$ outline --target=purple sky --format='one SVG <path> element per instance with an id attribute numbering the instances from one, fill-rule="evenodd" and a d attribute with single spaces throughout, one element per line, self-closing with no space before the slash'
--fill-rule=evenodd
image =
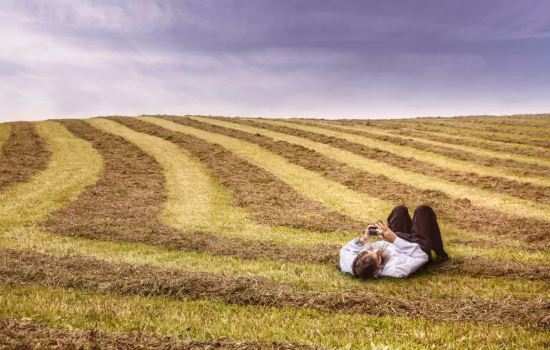
<path id="1" fill-rule="evenodd" d="M 310 0 L 189 1 L 0 0 L 0 120 L 37 119 L 118 114 L 129 115 L 155 113 L 264 116 L 342 117 L 380 117 L 550 112 L 550 1 L 441 1 L 392 1 Z"/>

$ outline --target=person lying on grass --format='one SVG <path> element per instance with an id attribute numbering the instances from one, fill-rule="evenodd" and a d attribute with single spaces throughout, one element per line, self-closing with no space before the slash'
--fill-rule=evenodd
<path id="1" fill-rule="evenodd" d="M 444 250 L 440 232 L 435 213 L 431 207 L 425 205 L 416 207 L 412 221 L 409 215 L 407 207 L 401 205 L 394 208 L 388 218 L 387 223 L 379 222 L 374 225 L 369 225 L 362 236 L 352 240 L 342 247 L 340 251 L 340 267 L 343 272 L 349 273 L 358 278 L 369 279 L 380 277 L 406 277 L 431 260 L 431 250 L 433 249 L 437 255 L 437 262 L 448 260 L 448 255 Z M 369 230 L 377 228 L 382 240 L 366 244 L 370 236 Z"/>

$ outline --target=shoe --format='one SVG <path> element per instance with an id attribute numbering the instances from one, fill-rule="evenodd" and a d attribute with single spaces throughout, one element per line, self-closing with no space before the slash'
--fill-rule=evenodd
<path id="1" fill-rule="evenodd" d="M 445 252 L 441 254 L 438 254 L 436 259 L 435 262 L 438 263 L 444 262 L 448 260 L 449 260 L 449 256 Z"/>

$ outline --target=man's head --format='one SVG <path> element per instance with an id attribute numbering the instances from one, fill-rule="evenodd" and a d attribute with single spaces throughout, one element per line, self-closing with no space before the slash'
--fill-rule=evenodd
<path id="1" fill-rule="evenodd" d="M 357 255 L 353 263 L 352 267 L 352 271 L 355 276 L 364 279 L 372 279 L 376 277 L 377 273 L 381 267 L 383 263 L 383 254 L 382 250 L 378 249 L 368 250 L 363 251 Z"/>

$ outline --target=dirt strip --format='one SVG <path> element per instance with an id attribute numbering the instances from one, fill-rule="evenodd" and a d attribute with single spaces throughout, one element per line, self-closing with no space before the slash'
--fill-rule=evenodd
<path id="1" fill-rule="evenodd" d="M 13 184 L 27 181 L 30 177 L 46 167 L 52 153 L 48 150 L 47 145 L 38 134 L 34 124 L 29 122 L 13 122 L 9 138 L 1 149 L 0 158 L 0 192 Z"/>
<path id="2" fill-rule="evenodd" d="M 541 150 L 518 147 L 512 144 L 486 144 L 482 142 L 478 142 L 473 140 L 463 139 L 454 139 L 451 134 L 447 137 L 442 135 L 435 135 L 432 133 L 437 131 L 419 125 L 393 124 L 385 123 L 371 124 L 368 122 L 361 126 L 365 126 L 372 125 L 377 127 L 397 134 L 403 136 L 417 137 L 421 138 L 445 143 L 475 147 L 498 152 L 509 153 L 534 157 L 539 157 L 550 158 L 550 150 Z M 346 122 L 340 122 L 336 124 L 351 127 L 357 124 Z"/>
<path id="3" fill-rule="evenodd" d="M 208 252 L 213 254 L 234 256 L 246 259 L 256 259 L 261 258 L 306 263 L 329 263 L 335 261 L 334 254 L 336 247 L 325 245 L 306 248 L 283 244 L 263 244 L 250 240 L 219 237 L 212 233 L 196 232 L 181 232 L 160 223 L 157 219 L 165 198 L 164 179 L 160 165 L 137 147 L 121 138 L 101 131 L 82 121 L 76 120 L 61 121 L 75 135 L 89 141 L 104 159 L 104 171 L 101 178 L 95 185 L 88 188 L 74 201 L 62 209 L 52 214 L 44 226 L 46 230 L 55 234 L 111 241 L 143 243 L 187 251 Z"/>
<path id="4" fill-rule="evenodd" d="M 27 251 L 0 250 L 0 281 L 4 284 L 18 286 L 41 286 L 57 288 L 72 288 L 106 294 L 144 296 L 142 297 L 164 296 L 176 299 L 210 299 L 238 305 L 250 305 L 276 307 L 304 307 L 323 311 L 356 314 L 421 317 L 433 320 L 454 321 L 475 321 L 504 324 L 518 324 L 529 328 L 550 329 L 549 325 L 540 322 L 550 311 L 550 302 L 534 298 L 527 300 L 519 300 L 511 298 L 504 300 L 490 300 L 473 297 L 433 299 L 420 291 L 421 295 L 409 294 L 405 296 L 382 295 L 354 289 L 330 293 L 311 291 L 298 291 L 288 285 L 271 281 L 258 277 L 238 277 L 124 264 L 115 264 L 79 256 L 68 256 L 58 257 Z"/>
<path id="5" fill-rule="evenodd" d="M 28 350 L 35 349 L 76 349 L 85 350 L 114 349 L 124 350 L 143 349 L 199 350 L 218 349 L 253 350 L 265 350 L 320 349 L 316 347 L 286 343 L 266 343 L 223 340 L 215 341 L 204 341 L 182 340 L 167 336 L 152 336 L 137 332 L 114 334 L 93 329 L 88 331 L 80 330 L 66 330 L 45 326 L 22 319 L 7 318 L 0 320 L 0 348 Z"/>
<path id="6" fill-rule="evenodd" d="M 533 247 L 545 248 L 550 240 L 550 223 L 541 220 L 520 218 L 485 208 L 472 205 L 467 199 L 456 199 L 438 191 L 428 190 L 420 190 L 388 179 L 382 176 L 370 174 L 330 159 L 318 153 L 300 146 L 272 140 L 266 137 L 213 126 L 208 124 L 179 117 L 179 122 L 241 138 L 257 143 L 301 166 L 321 173 L 328 178 L 339 182 L 356 191 L 366 193 L 375 197 L 399 203 L 403 202 L 411 208 L 421 204 L 428 204 L 433 207 L 442 221 L 450 222 L 463 229 L 496 236 L 504 234 L 513 236 L 526 241 Z M 382 160 L 375 150 L 342 140 L 292 129 L 258 123 L 244 120 L 235 122 L 255 126 L 263 126 L 267 129 L 282 132 L 333 145 L 367 157 Z"/>
<path id="7" fill-rule="evenodd" d="M 268 172 L 243 160 L 219 145 L 210 143 L 198 138 L 169 130 L 155 125 L 131 118 L 123 117 L 117 117 L 112 119 L 135 130 L 157 136 L 171 141 L 189 152 L 206 165 L 213 175 L 217 177 L 222 184 L 232 191 L 235 205 L 247 208 L 256 221 L 272 226 L 285 226 L 309 229 L 319 231 L 359 231 L 364 228 L 364 224 L 327 208 L 321 204 L 305 197 L 285 183 Z"/>
<path id="8" fill-rule="evenodd" d="M 343 130 L 337 127 L 324 124 L 320 124 L 310 121 L 293 121 L 297 123 L 310 126 L 312 125 L 335 131 L 348 133 L 366 137 L 370 139 L 378 140 L 392 143 L 397 145 L 411 147 L 416 149 L 443 155 L 453 159 L 466 161 L 488 167 L 494 167 L 508 170 L 517 175 L 525 175 L 550 176 L 550 168 L 542 165 L 527 164 L 511 160 L 495 158 L 468 153 L 447 147 L 441 146 L 435 146 L 408 139 L 405 139 L 393 136 L 380 135 L 362 130 Z"/>

